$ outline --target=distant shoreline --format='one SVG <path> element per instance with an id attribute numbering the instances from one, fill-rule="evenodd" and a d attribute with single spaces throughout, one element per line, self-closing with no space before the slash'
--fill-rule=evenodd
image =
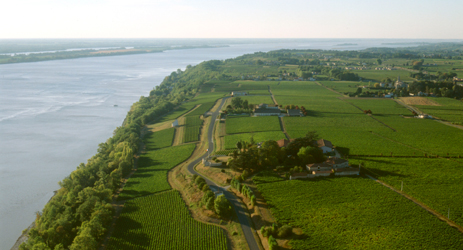
<path id="1" fill-rule="evenodd" d="M 196 49 L 203 48 L 212 48 L 229 47 L 229 45 L 223 45 L 213 46 L 206 45 L 202 46 L 180 46 L 176 47 L 170 46 L 171 47 L 145 48 L 134 48 L 128 49 L 124 48 L 106 49 L 100 50 L 90 49 L 75 51 L 66 51 L 46 52 L 42 53 L 32 52 L 29 54 L 21 54 L 21 52 L 11 53 L 16 55 L 13 56 L 9 55 L 0 55 L 0 65 L 5 64 L 22 63 L 57 60 L 74 59 L 78 58 L 95 57 L 117 56 L 126 55 L 142 54 L 155 53 L 159 53 L 171 50 Z"/>

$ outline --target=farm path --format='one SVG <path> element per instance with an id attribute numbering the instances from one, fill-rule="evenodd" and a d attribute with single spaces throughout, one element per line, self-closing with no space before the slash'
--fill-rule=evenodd
<path id="1" fill-rule="evenodd" d="M 201 176 L 206 180 L 206 182 L 210 187 L 213 192 L 218 191 L 222 192 L 232 205 L 237 215 L 250 250 L 260 250 L 260 248 L 253 231 L 252 227 L 248 218 L 248 214 L 246 210 L 239 200 L 225 188 L 221 187 L 206 177 L 197 172 L 194 168 L 196 164 L 200 162 L 204 158 L 208 156 L 207 152 L 201 156 L 197 159 L 191 162 L 187 167 L 188 171 L 193 174 Z M 225 102 L 229 97 L 223 98 L 221 103 L 217 110 L 212 113 L 211 117 L 211 121 L 207 132 L 209 142 L 208 147 L 208 152 L 212 152 L 214 148 L 213 139 L 213 131 L 215 122 L 219 113 L 221 109 Z"/>
<path id="2" fill-rule="evenodd" d="M 370 114 L 367 115 L 376 121 L 380 123 L 386 127 L 394 131 L 395 133 L 396 131 L 396 130 L 383 122 L 377 119 L 372 115 Z M 342 98 L 337 97 L 339 98 L 338 99 L 344 102 L 353 106 L 363 112 L 364 112 L 364 110 L 354 104 L 349 102 Z"/>
<path id="3" fill-rule="evenodd" d="M 320 86 L 325 88 L 331 91 L 340 95 L 345 96 L 343 94 L 330 88 L 323 85 L 318 82 L 314 82 Z"/>
<path id="4" fill-rule="evenodd" d="M 272 92 L 271 91 L 270 85 L 268 85 L 268 90 L 275 105 L 276 103 L 278 106 L 278 104 Z"/>
<path id="5" fill-rule="evenodd" d="M 290 137 L 287 132 L 285 126 L 284 122 L 282 117 L 280 115 L 279 120 L 281 130 L 284 134 L 287 140 L 288 139 L 289 141 Z M 279 105 L 278 104 L 272 92 L 271 91 L 270 85 L 268 85 L 268 90 L 271 95 L 272 101 L 273 99 L 274 104 L 275 104 Z"/>
<path id="6" fill-rule="evenodd" d="M 438 218 L 440 220 L 445 222 L 452 227 L 456 228 L 458 230 L 462 233 L 463 233 L 463 228 L 447 218 L 443 215 L 429 207 L 423 203 L 410 196 L 379 180 L 369 175 L 365 175 L 369 178 L 382 185 L 391 189 L 392 190 L 408 199 L 421 207 Z"/>
<path id="7" fill-rule="evenodd" d="M 413 111 L 417 113 L 418 114 L 423 114 L 423 112 L 417 108 L 413 106 L 411 106 L 403 102 L 402 100 L 398 99 L 394 99 L 395 102 L 403 106 L 411 111 Z M 446 121 L 441 120 L 439 117 L 435 117 L 433 116 L 435 119 L 434 120 L 443 124 L 449 126 L 463 130 L 463 126 L 456 125 Z"/>

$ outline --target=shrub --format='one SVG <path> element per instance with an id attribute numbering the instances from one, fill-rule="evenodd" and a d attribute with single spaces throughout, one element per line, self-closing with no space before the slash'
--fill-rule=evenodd
<path id="1" fill-rule="evenodd" d="M 283 238 L 288 237 L 292 234 L 292 227 L 288 225 L 284 225 L 278 229 L 277 237 L 279 238 Z"/>
<path id="2" fill-rule="evenodd" d="M 270 250 L 274 250 L 278 248 L 278 244 L 276 240 L 273 236 L 270 235 L 268 239 L 268 243 L 269 247 Z"/>

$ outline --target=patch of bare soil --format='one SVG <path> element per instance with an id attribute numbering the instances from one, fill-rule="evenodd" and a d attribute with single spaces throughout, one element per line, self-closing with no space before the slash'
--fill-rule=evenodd
<path id="1" fill-rule="evenodd" d="M 405 104 L 410 105 L 419 105 L 436 106 L 441 106 L 440 104 L 429 99 L 424 97 L 400 97 L 399 99 L 403 101 Z"/>

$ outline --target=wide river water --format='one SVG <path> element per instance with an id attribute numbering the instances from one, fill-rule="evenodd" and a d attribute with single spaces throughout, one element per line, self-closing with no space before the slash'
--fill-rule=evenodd
<path id="1" fill-rule="evenodd" d="M 339 49 L 350 50 L 376 46 L 380 46 L 384 42 L 404 42 L 404 40 L 395 41 L 387 40 L 347 40 L 314 39 L 256 44 L 236 44 L 229 47 L 206 49 L 174 50 L 160 53 L 86 58 L 0 65 L 0 250 L 11 248 L 23 229 L 27 228 L 35 218 L 35 213 L 41 210 L 59 187 L 58 182 L 70 174 L 77 166 L 95 154 L 99 143 L 106 141 L 116 127 L 120 126 L 131 105 L 161 82 L 164 77 L 179 68 L 183 70 L 188 64 L 195 65 L 205 60 L 231 58 L 248 53 L 286 48 L 291 49 Z M 337 46 L 344 43 L 355 43 L 358 45 Z"/>

